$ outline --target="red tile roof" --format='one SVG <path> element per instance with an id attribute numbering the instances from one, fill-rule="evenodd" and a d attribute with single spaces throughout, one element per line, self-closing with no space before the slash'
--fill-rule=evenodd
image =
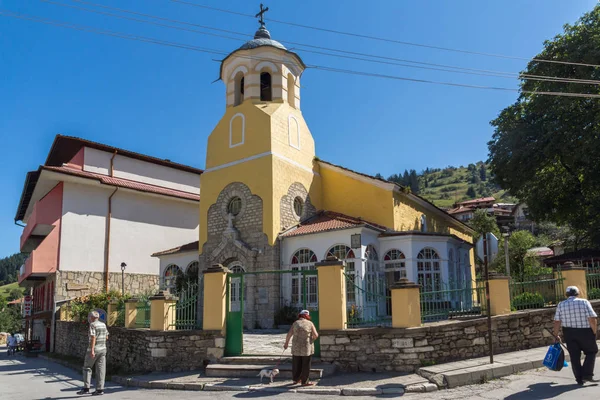
<path id="1" fill-rule="evenodd" d="M 154 253 L 152 256 L 153 257 L 165 255 L 169 255 L 179 253 L 191 251 L 195 251 L 197 252 L 199 248 L 199 241 L 197 241 L 186 244 L 170 249 Z"/>
<path id="2" fill-rule="evenodd" d="M 495 198 L 493 197 L 483 197 L 485 198 L 481 198 L 459 202 L 455 203 L 458 205 L 467 205 L 480 203 L 487 202 L 491 202 L 495 201 Z"/>
<path id="3" fill-rule="evenodd" d="M 334 212 L 326 211 L 322 211 L 314 217 L 303 222 L 280 235 L 283 237 L 289 237 L 302 235 L 319 233 L 328 231 L 352 228 L 363 226 L 369 226 L 381 231 L 387 231 L 386 227 L 357 218 Z"/>
<path id="4" fill-rule="evenodd" d="M 102 184 L 118 187 L 130 189 L 142 192 L 150 193 L 196 201 L 200 201 L 200 196 L 196 194 L 152 185 L 133 181 L 125 179 L 112 177 L 104 175 L 67 167 L 42 166 L 41 169 L 50 171 L 57 172 L 89 179 L 94 179 L 98 181 Z"/>
<path id="5" fill-rule="evenodd" d="M 451 209 L 447 211 L 447 213 L 452 214 L 454 214 L 466 212 L 471 212 L 475 209 L 472 207 L 456 207 L 458 208 Z"/>

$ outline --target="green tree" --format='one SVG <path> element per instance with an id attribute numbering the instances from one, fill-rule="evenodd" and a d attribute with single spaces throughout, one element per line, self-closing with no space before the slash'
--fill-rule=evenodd
<path id="1" fill-rule="evenodd" d="M 475 211 L 474 216 L 468 223 L 477 233 L 475 239 L 478 239 L 478 237 L 485 233 L 492 233 L 498 238 L 500 238 L 500 232 L 498 227 L 497 222 L 495 217 L 488 214 L 485 210 L 480 209 Z"/>
<path id="2" fill-rule="evenodd" d="M 11 301 L 19 299 L 22 297 L 23 297 L 23 293 L 22 289 L 13 288 L 9 293 L 8 300 Z"/>
<path id="3" fill-rule="evenodd" d="M 528 263 L 527 251 L 535 246 L 536 238 L 528 231 L 517 231 L 512 233 L 509 239 L 509 260 L 511 272 L 511 276 L 516 276 L 522 278 L 527 268 Z"/>
<path id="4" fill-rule="evenodd" d="M 419 193 L 419 183 L 417 174 L 415 170 L 411 170 L 409 176 L 409 185 L 411 189 L 411 192 L 417 194 Z"/>
<path id="5" fill-rule="evenodd" d="M 466 195 L 467 196 L 470 198 L 475 198 L 477 195 L 475 189 L 472 185 L 470 185 L 467 190 Z"/>
<path id="6" fill-rule="evenodd" d="M 600 246 L 600 149 L 600 103 L 599 99 L 540 95 L 531 92 L 559 92 L 589 94 L 600 94 L 599 86 L 593 85 L 527 80 L 523 79 L 520 96 L 514 104 L 501 111 L 497 119 L 491 122 L 495 129 L 492 139 L 488 144 L 490 155 L 489 162 L 496 181 L 513 195 L 528 204 L 532 217 L 538 221 L 552 221 L 582 234 L 578 246 L 585 244 L 596 247 Z M 544 49 L 528 65 L 523 74 L 550 76 L 573 79 L 600 80 L 600 68 L 541 62 L 537 60 L 566 60 L 589 64 L 600 64 L 600 4 L 590 12 L 585 14 L 573 25 L 565 24 L 563 33 L 544 43 Z"/>
<path id="7" fill-rule="evenodd" d="M 479 171 L 479 173 L 481 181 L 486 181 L 487 179 L 487 172 L 486 165 L 482 163 L 480 166 Z"/>
<path id="8" fill-rule="evenodd" d="M 4 309 L 0 310 L 0 332 L 19 332 L 21 329 L 21 317 L 19 313 L 19 309 L 15 307 L 10 307 L 6 306 Z"/>

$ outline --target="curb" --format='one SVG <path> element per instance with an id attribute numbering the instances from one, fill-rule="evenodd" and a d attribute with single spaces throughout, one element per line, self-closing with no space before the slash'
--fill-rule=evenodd
<path id="1" fill-rule="evenodd" d="M 135 387 L 153 389 L 200 391 L 259 392 L 272 393 L 291 393 L 323 395 L 364 396 L 373 396 L 387 394 L 401 395 L 408 392 L 416 393 L 431 392 L 438 389 L 436 385 L 430 383 L 411 385 L 405 387 L 387 388 L 382 389 L 376 388 L 321 388 L 319 387 L 290 389 L 282 388 L 275 388 L 255 386 L 239 386 L 225 385 L 210 383 L 179 383 L 169 382 L 147 381 L 140 380 L 133 378 L 129 378 L 114 376 L 112 380 L 116 383 L 129 387 Z"/>

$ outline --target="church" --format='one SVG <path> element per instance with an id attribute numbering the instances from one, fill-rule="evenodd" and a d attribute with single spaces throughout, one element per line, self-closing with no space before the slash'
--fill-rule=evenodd
<path id="1" fill-rule="evenodd" d="M 226 87 L 226 108 L 223 116 L 208 138 L 206 167 L 200 176 L 199 241 L 154 254 L 161 259 L 162 286 L 166 288 L 173 287 L 175 276 L 186 273 L 186 264 L 198 265 L 199 275 L 213 264 L 221 264 L 235 273 L 249 273 L 240 288 L 240 277 L 232 278 L 230 290 L 230 310 L 238 310 L 243 299 L 244 328 L 272 328 L 275 323 L 274 315 L 283 307 L 317 307 L 317 276 L 308 276 L 306 282 L 299 282 L 300 274 L 251 274 L 261 271 L 300 271 L 314 269 L 314 264 L 332 255 L 344 261 L 346 274 L 357 284 L 348 286 L 347 304 L 367 305 L 378 300 L 359 293 L 386 293 L 390 284 L 403 277 L 422 285 L 423 290 L 439 290 L 450 282 L 457 288 L 470 287 L 475 277 L 472 229 L 426 200 L 396 184 L 321 160 L 316 155 L 316 144 L 301 111 L 301 78 L 306 66 L 300 57 L 272 38 L 261 17 L 260 26 L 254 37 L 223 59 L 220 66 L 220 78 Z M 384 305 L 377 313 L 387 313 Z"/>

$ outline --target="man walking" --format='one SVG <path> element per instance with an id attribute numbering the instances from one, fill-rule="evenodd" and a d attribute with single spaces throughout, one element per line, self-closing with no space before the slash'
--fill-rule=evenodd
<path id="1" fill-rule="evenodd" d="M 588 300 L 579 298 L 580 290 L 575 286 L 569 286 L 566 291 L 568 299 L 560 303 L 557 307 L 554 319 L 554 336 L 560 340 L 559 334 L 561 326 L 563 331 L 564 337 L 571 360 L 572 367 L 575 378 L 578 384 L 582 385 L 586 382 L 600 382 L 600 380 L 593 379 L 594 371 L 595 359 L 598 349 L 596 338 L 598 325 L 597 316 Z M 582 368 L 581 361 L 581 352 L 585 353 L 585 359 Z"/>
<path id="2" fill-rule="evenodd" d="M 93 310 L 89 316 L 90 325 L 89 334 L 89 343 L 84 362 L 83 372 L 84 388 L 76 394 L 80 395 L 88 394 L 91 386 L 92 369 L 95 365 L 96 373 L 96 391 L 91 395 L 104 395 L 104 387 L 106 367 L 106 352 L 107 354 L 106 342 L 108 338 L 108 333 L 106 325 L 99 320 L 99 313 Z"/>

